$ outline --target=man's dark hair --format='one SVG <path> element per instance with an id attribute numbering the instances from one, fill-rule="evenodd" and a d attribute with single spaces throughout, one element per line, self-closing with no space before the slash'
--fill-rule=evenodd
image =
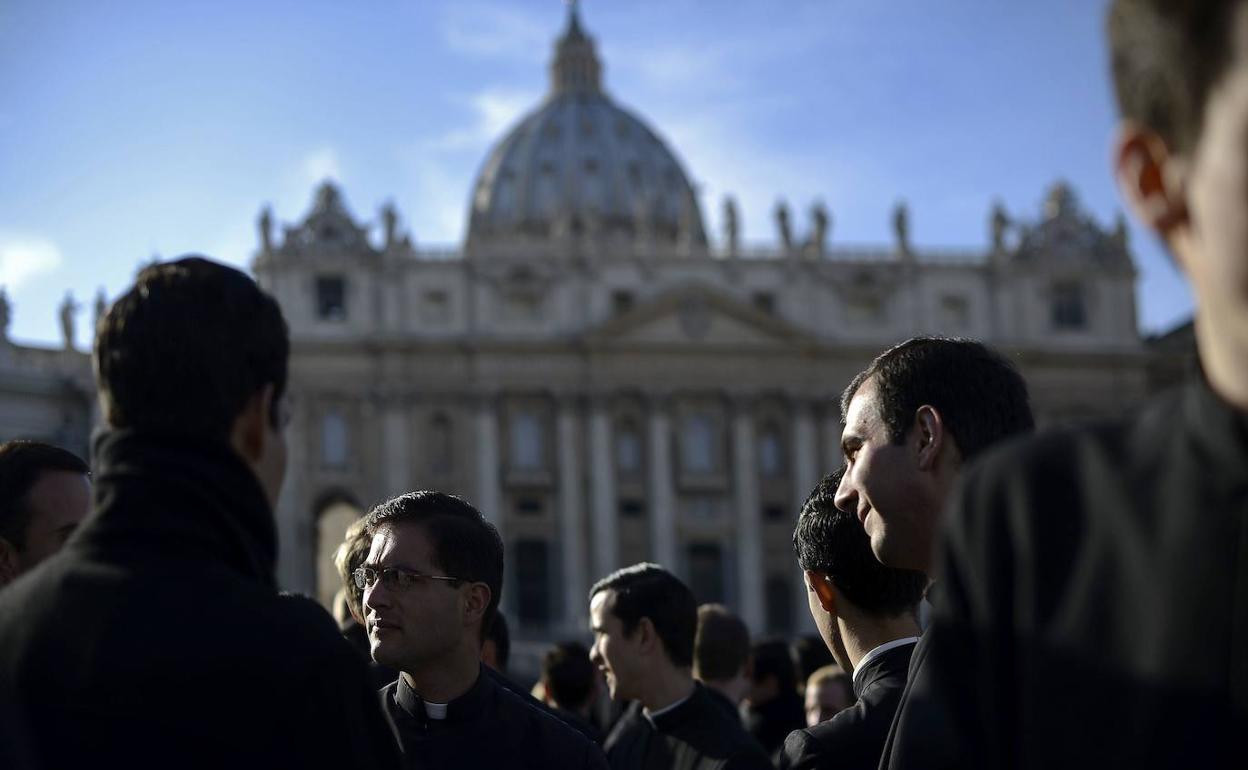
<path id="1" fill-rule="evenodd" d="M 1193 151 L 1203 128 L 1203 117 L 1208 97 L 1228 69 L 1232 59 L 1234 11 L 1242 4 L 1241 0 L 1115 0 L 1110 8 L 1107 25 L 1114 85 L 1121 115 L 1157 133 L 1173 153 L 1185 155 Z"/>
<path id="2" fill-rule="evenodd" d="M 433 565 L 450 576 L 469 582 L 482 582 L 490 589 L 491 597 L 482 621 L 481 640 L 485 639 L 496 617 L 502 589 L 504 562 L 503 544 L 498 531 L 475 507 L 459 497 L 435 491 L 415 491 L 390 499 L 373 508 L 367 516 L 367 532 L 371 538 L 381 527 L 408 523 L 422 526 L 433 547 Z"/>
<path id="3" fill-rule="evenodd" d="M 585 646 L 577 642 L 563 642 L 556 645 L 547 652 L 543 659 L 541 678 L 545 683 L 547 692 L 559 707 L 570 711 L 574 711 L 583 707 L 592 695 L 596 668 L 590 660 L 589 653 Z"/>
<path id="4" fill-rule="evenodd" d="M 797 668 L 786 642 L 779 639 L 770 639 L 757 643 L 752 650 L 752 680 L 759 684 L 769 677 L 775 677 L 779 693 L 797 693 Z"/>
<path id="5" fill-rule="evenodd" d="M 997 352 L 978 341 L 935 337 L 918 337 L 906 341 L 880 354 L 868 367 L 853 379 L 842 395 L 841 410 L 846 415 L 853 397 L 868 380 L 876 387 L 880 414 L 891 442 L 900 444 L 913 424 L 916 411 L 923 405 L 936 408 L 965 461 L 1006 436 L 1031 430 L 1034 425 L 1026 383 L 1014 366 Z"/>
<path id="6" fill-rule="evenodd" d="M 505 673 L 508 666 L 510 651 L 510 636 L 508 623 L 504 613 L 496 608 L 495 614 L 484 639 L 494 642 L 498 669 Z"/>
<path id="7" fill-rule="evenodd" d="M 362 619 L 365 615 L 363 604 L 363 590 L 356 585 L 353 575 L 354 571 L 365 562 L 371 547 L 372 538 L 367 529 L 367 520 L 361 517 L 347 527 L 343 541 L 334 552 L 333 562 L 343 584 L 346 601 L 357 617 Z"/>
<path id="8" fill-rule="evenodd" d="M 644 616 L 650 619 L 672 663 L 681 667 L 691 666 L 697 626 L 697 603 L 690 589 L 681 581 L 662 567 L 651 563 L 640 563 L 616 571 L 594 584 L 589 594 L 590 599 L 601 592 L 609 590 L 615 594 L 607 609 L 621 621 L 624 633 L 631 636 Z"/>
<path id="9" fill-rule="evenodd" d="M 20 552 L 25 548 L 26 537 L 32 514 L 26 497 L 44 473 L 60 471 L 89 475 L 89 469 L 86 463 L 73 453 L 55 446 L 35 441 L 15 440 L 0 445 L 0 536 Z"/>
<path id="10" fill-rule="evenodd" d="M 857 607 L 872 615 L 884 617 L 914 612 L 927 587 L 927 578 L 923 572 L 887 567 L 879 562 L 872 551 L 870 539 L 855 515 L 839 510 L 833 502 L 843 473 L 843 469 L 824 476 L 803 504 L 793 536 L 793 543 L 800 569 L 825 572 L 841 593 Z"/>
<path id="11" fill-rule="evenodd" d="M 750 638 L 748 629 L 744 622 L 721 604 L 703 604 L 697 611 L 697 628 L 694 647 L 694 674 L 704 681 L 724 681 L 736 677 L 748 663 L 750 655 Z"/>
<path id="12" fill-rule="evenodd" d="M 276 301 L 243 272 L 193 255 L 142 269 L 133 287 L 116 300 L 99 325 L 95 341 L 94 365 L 105 419 L 110 426 L 224 438 L 250 398 L 265 385 L 273 385 L 272 419 L 276 428 L 279 418 L 278 400 L 286 388 L 289 348 L 288 329 Z"/>

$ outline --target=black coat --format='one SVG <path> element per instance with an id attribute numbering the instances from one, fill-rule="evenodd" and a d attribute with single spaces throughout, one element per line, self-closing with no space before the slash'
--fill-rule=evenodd
<path id="1" fill-rule="evenodd" d="M 274 580 L 276 537 L 273 515 L 255 475 L 226 444 L 115 431 L 97 441 L 93 513 L 62 550 L 0 594 L 0 767 L 392 767 L 397 763 L 394 746 L 369 687 L 364 664 L 339 633 L 329 614 L 309 599 L 278 595 Z"/>
<path id="2" fill-rule="evenodd" d="M 762 747 L 769 756 L 776 757 L 782 748 L 788 735 L 795 730 L 801 729 L 806 723 L 803 699 L 795 690 L 778 694 L 775 698 L 760 705 L 748 705 L 741 709 L 741 717 L 747 731 Z"/>
<path id="3" fill-rule="evenodd" d="M 764 752 L 745 730 L 739 719 L 733 719 L 722 706 L 714 702 L 703 685 L 697 684 L 692 695 L 682 704 L 651 719 L 636 703 L 628 709 L 609 734 L 605 745 L 612 770 L 769 770 L 773 767 Z"/>
<path id="4" fill-rule="evenodd" d="M 907 716 L 896 738 L 894 767 L 1242 767 L 1248 724 L 1248 415 L 1233 411 L 1200 380 L 1156 401 L 1132 422 L 1048 435 L 1005 447 L 968 472 L 952 506 L 938 556 L 941 589 L 935 602 L 929 659 L 916 676 Z"/>
<path id="5" fill-rule="evenodd" d="M 857 701 L 828 720 L 812 727 L 794 731 L 786 740 L 779 765 L 781 769 L 812 770 L 819 768 L 863 768 L 870 770 L 878 766 L 885 741 L 906 681 L 911 656 L 916 644 L 911 643 L 888 650 L 869 661 L 855 674 L 854 685 Z"/>
<path id="6" fill-rule="evenodd" d="M 447 704 L 446 718 L 435 720 L 427 716 L 424 703 L 401 677 L 381 691 L 381 701 L 401 748 L 404 767 L 423 770 L 494 768 L 554 768 L 605 770 L 607 763 L 600 748 L 576 730 L 500 685 L 495 676 L 485 672 L 483 668 L 471 690 Z"/>

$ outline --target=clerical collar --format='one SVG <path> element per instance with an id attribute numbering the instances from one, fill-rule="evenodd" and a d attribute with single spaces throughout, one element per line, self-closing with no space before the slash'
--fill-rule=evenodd
<path id="1" fill-rule="evenodd" d="M 448 704 L 444 703 L 436 703 L 428 701 L 423 701 L 425 712 L 429 719 L 434 720 L 445 720 L 448 710 Z"/>
<path id="2" fill-rule="evenodd" d="M 643 707 L 642 713 L 653 726 L 656 720 L 666 714 L 671 713 L 690 700 L 697 691 L 695 685 L 695 689 L 687 696 L 659 709 L 652 711 Z"/>
<path id="3" fill-rule="evenodd" d="M 889 651 L 905 645 L 917 643 L 921 637 L 911 636 L 890 641 L 873 648 L 860 660 L 853 673 L 853 684 L 855 691 L 860 691 L 860 677 L 865 676 L 864 672 L 870 663 Z"/>

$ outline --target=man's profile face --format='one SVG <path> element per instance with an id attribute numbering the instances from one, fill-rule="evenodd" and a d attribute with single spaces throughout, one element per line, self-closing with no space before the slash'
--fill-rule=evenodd
<path id="1" fill-rule="evenodd" d="M 808 727 L 812 727 L 831 718 L 851 704 L 850 693 L 846 692 L 846 688 L 843 680 L 834 678 L 821 680 L 816 686 L 807 689 L 805 699 L 806 722 Z"/>
<path id="2" fill-rule="evenodd" d="M 846 468 L 835 498 L 837 508 L 856 515 L 870 538 L 873 552 L 882 563 L 890 567 L 921 570 L 926 568 L 930 549 L 935 512 L 925 500 L 917 455 L 913 450 L 909 436 L 900 444 L 891 443 L 883 418 L 873 377 L 861 384 L 849 403 L 842 439 L 842 447 Z"/>
<path id="3" fill-rule="evenodd" d="M 614 601 L 615 591 L 608 589 L 593 595 L 590 606 L 590 620 L 594 641 L 590 653 L 591 660 L 603 674 L 606 680 L 610 696 L 617 701 L 627 701 L 638 698 L 638 685 L 642 672 L 643 661 L 637 646 L 637 629 L 632 636 L 625 635 L 622 621 L 611 611 Z"/>
<path id="4" fill-rule="evenodd" d="M 465 634 L 464 607 L 459 588 L 445 581 L 418 579 L 404 589 L 390 589 L 380 580 L 365 590 L 363 601 L 372 657 L 378 662 L 405 671 L 425 665 L 452 651 L 462 643 Z M 400 567 L 427 575 L 443 575 L 443 571 L 436 567 L 434 546 L 422 525 L 410 523 L 384 525 L 376 532 L 365 565 L 373 568 Z"/>
<path id="5" fill-rule="evenodd" d="M 1232 42 L 1233 60 L 1224 76 L 1207 97 L 1203 129 L 1192 155 L 1187 181 L 1187 201 L 1192 247 L 1183 265 L 1193 284 L 1201 316 L 1216 318 L 1219 335 L 1230 335 L 1239 351 L 1248 348 L 1248 140 L 1248 34 L 1248 8 L 1242 3 L 1237 11 Z"/>
<path id="6" fill-rule="evenodd" d="M 53 470 L 43 472 L 27 494 L 25 502 L 31 514 L 22 550 L 18 553 L 23 571 L 28 570 L 60 549 L 67 539 L 89 512 L 91 491 L 90 482 L 85 475 L 72 471 Z"/>

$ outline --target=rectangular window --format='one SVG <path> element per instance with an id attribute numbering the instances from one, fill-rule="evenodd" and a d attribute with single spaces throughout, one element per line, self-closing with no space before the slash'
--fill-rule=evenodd
<path id="1" fill-rule="evenodd" d="M 775 295 L 770 292 L 755 292 L 752 297 L 753 305 L 762 312 L 770 315 L 775 313 L 776 308 Z"/>
<path id="2" fill-rule="evenodd" d="M 550 575 L 549 552 L 548 542 L 538 540 L 519 540 L 515 544 L 517 595 L 516 605 L 518 618 L 522 625 L 545 625 L 551 620 L 550 590 L 549 579 Z"/>
<path id="3" fill-rule="evenodd" d="M 953 295 L 946 295 L 941 298 L 940 313 L 940 322 L 942 330 L 958 331 L 965 330 L 969 323 L 969 304 L 965 297 Z"/>
<path id="4" fill-rule="evenodd" d="M 622 518 L 639 518 L 644 516 L 645 512 L 644 502 L 634 499 L 623 499 L 619 501 L 619 513 Z"/>
<path id="5" fill-rule="evenodd" d="M 430 290 L 423 293 L 420 308 L 420 317 L 422 322 L 432 325 L 442 325 L 448 323 L 450 316 L 450 302 L 448 292 L 441 290 Z"/>
<path id="6" fill-rule="evenodd" d="M 1051 314 L 1053 328 L 1060 330 L 1081 330 L 1087 328 L 1087 319 L 1086 306 L 1083 286 L 1077 282 L 1071 281 L 1058 283 L 1053 286 L 1051 298 Z"/>
<path id="7" fill-rule="evenodd" d="M 788 578 L 778 575 L 774 575 L 767 578 L 765 584 L 767 627 L 771 633 L 786 634 L 792 631 L 794 622 L 794 591 Z"/>
<path id="8" fill-rule="evenodd" d="M 540 499 L 532 497 L 521 497 L 516 502 L 515 509 L 517 514 L 523 516 L 539 516 L 543 513 L 544 507 Z"/>
<path id="9" fill-rule="evenodd" d="M 510 427 L 509 443 L 511 467 L 517 470 L 539 470 L 543 468 L 543 443 L 542 426 L 539 416 L 532 412 L 519 412 L 513 416 Z"/>
<path id="10" fill-rule="evenodd" d="M 705 414 L 693 414 L 685 418 L 680 442 L 682 470 L 687 473 L 704 474 L 714 472 L 716 468 L 714 424 L 710 416 Z"/>
<path id="11" fill-rule="evenodd" d="M 635 303 L 635 298 L 633 292 L 626 290 L 616 290 L 611 293 L 611 306 L 613 315 L 621 315 L 632 309 Z"/>
<path id="12" fill-rule="evenodd" d="M 346 282 L 342 276 L 318 276 L 315 283 L 316 303 L 316 315 L 318 320 L 327 321 L 343 321 L 347 318 L 346 297 Z"/>
<path id="13" fill-rule="evenodd" d="M 725 601 L 725 587 L 724 560 L 721 546 L 713 543 L 695 543 L 689 545 L 687 551 L 689 567 L 689 587 L 700 603 L 716 603 Z"/>

